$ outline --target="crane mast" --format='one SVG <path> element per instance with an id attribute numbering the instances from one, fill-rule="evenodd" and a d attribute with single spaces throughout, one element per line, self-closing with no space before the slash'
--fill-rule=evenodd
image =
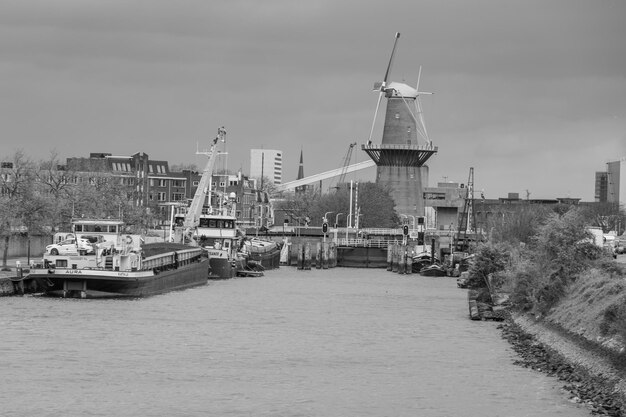
<path id="1" fill-rule="evenodd" d="M 459 220 L 457 232 L 454 241 L 454 249 L 460 251 L 465 251 L 468 247 L 468 234 L 473 232 L 476 225 L 476 221 L 474 209 L 474 199 L 473 195 L 474 183 L 474 171 L 473 167 L 470 167 L 469 176 L 466 189 L 466 195 L 464 201 L 464 208 Z"/>
<path id="2" fill-rule="evenodd" d="M 218 155 L 217 148 L 218 141 L 225 141 L 226 130 L 221 126 L 218 130 L 218 134 L 213 141 L 209 150 L 203 152 L 197 151 L 196 154 L 208 155 L 208 160 L 203 172 L 194 196 L 185 216 L 183 226 L 187 234 L 189 233 L 198 226 L 200 217 L 206 196 L 210 192 L 209 188 L 216 159 Z"/>

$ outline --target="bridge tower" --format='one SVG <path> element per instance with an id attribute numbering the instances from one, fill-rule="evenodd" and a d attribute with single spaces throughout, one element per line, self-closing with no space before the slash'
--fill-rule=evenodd
<path id="1" fill-rule="evenodd" d="M 419 96 L 433 93 L 419 92 L 419 82 L 421 75 L 421 67 L 419 72 L 416 89 L 404 83 L 393 82 L 387 83 L 400 33 L 396 33 L 393 49 L 383 81 L 375 84 L 374 91 L 380 91 L 368 142 L 361 147 L 375 163 L 377 167 L 376 182 L 390 189 L 398 213 L 424 217 L 424 206 L 423 189 L 428 186 L 428 168 L 425 164 L 429 158 L 437 152 L 438 148 L 433 145 L 429 138 L 424 122 Z M 386 106 L 385 119 L 381 143 L 377 145 L 371 141 L 378 112 L 383 96 L 386 98 Z"/>

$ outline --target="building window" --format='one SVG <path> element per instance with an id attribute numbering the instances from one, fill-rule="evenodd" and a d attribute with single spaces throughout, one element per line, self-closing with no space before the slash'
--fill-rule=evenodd
<path id="1" fill-rule="evenodd" d="M 428 193 L 424 193 L 424 199 L 431 200 L 445 200 L 445 193 L 433 192 L 426 192 Z"/>
<path id="2" fill-rule="evenodd" d="M 172 196 L 172 201 L 182 201 L 184 198 L 184 194 L 182 193 L 173 193 Z"/>
<path id="3" fill-rule="evenodd" d="M 164 192 L 158 192 L 157 197 L 157 201 L 166 201 L 166 193 Z"/>

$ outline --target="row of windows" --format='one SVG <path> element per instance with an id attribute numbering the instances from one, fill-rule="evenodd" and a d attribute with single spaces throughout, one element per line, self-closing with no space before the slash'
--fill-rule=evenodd
<path id="1" fill-rule="evenodd" d="M 165 174 L 166 172 L 166 170 L 165 165 L 149 165 L 149 171 L 150 173 L 154 173 L 156 168 L 156 173 Z"/>
<path id="2" fill-rule="evenodd" d="M 133 170 L 131 163 L 125 162 L 112 162 L 112 167 L 114 171 L 132 172 Z M 150 173 L 166 174 L 167 172 L 166 165 L 154 165 L 150 164 L 148 167 Z"/>
<path id="3" fill-rule="evenodd" d="M 185 187 L 185 180 L 179 180 L 157 179 L 150 179 L 150 186 L 164 187 L 168 187 L 167 186 L 168 181 L 170 181 L 172 187 Z M 198 185 L 198 181 L 194 181 L 193 183 L 195 187 L 196 186 Z"/>
<path id="4" fill-rule="evenodd" d="M 160 202 L 164 202 L 168 201 L 167 198 L 167 193 L 165 192 L 159 192 L 155 193 L 150 193 L 148 197 L 149 201 L 155 201 L 155 197 L 156 197 L 156 201 Z M 172 193 L 172 196 L 171 201 L 184 201 L 185 197 L 184 193 Z"/>
<path id="5" fill-rule="evenodd" d="M 131 164 L 129 163 L 127 163 L 113 162 L 112 165 L 113 170 L 116 171 L 132 172 Z"/>

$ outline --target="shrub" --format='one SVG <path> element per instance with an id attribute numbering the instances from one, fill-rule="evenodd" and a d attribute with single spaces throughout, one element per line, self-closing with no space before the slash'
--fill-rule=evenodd
<path id="1" fill-rule="evenodd" d="M 469 273 L 468 288 L 475 288 L 485 287 L 489 285 L 489 275 L 498 272 L 504 271 L 509 262 L 510 254 L 510 246 L 503 244 L 496 244 L 489 242 L 478 245 L 473 262 L 469 269 Z"/>
<path id="2" fill-rule="evenodd" d="M 528 311 L 532 310 L 536 302 L 536 291 L 540 286 L 540 282 L 542 274 L 537 268 L 536 264 L 527 260 L 520 260 L 505 272 L 506 279 L 506 283 L 509 287 L 510 293 L 510 300 L 514 308 L 524 311 Z"/>
<path id="3" fill-rule="evenodd" d="M 626 341 L 626 297 L 622 297 L 618 303 L 612 304 L 606 308 L 603 314 L 602 322 L 600 324 L 600 330 L 604 336 L 619 335 L 622 339 Z"/>

